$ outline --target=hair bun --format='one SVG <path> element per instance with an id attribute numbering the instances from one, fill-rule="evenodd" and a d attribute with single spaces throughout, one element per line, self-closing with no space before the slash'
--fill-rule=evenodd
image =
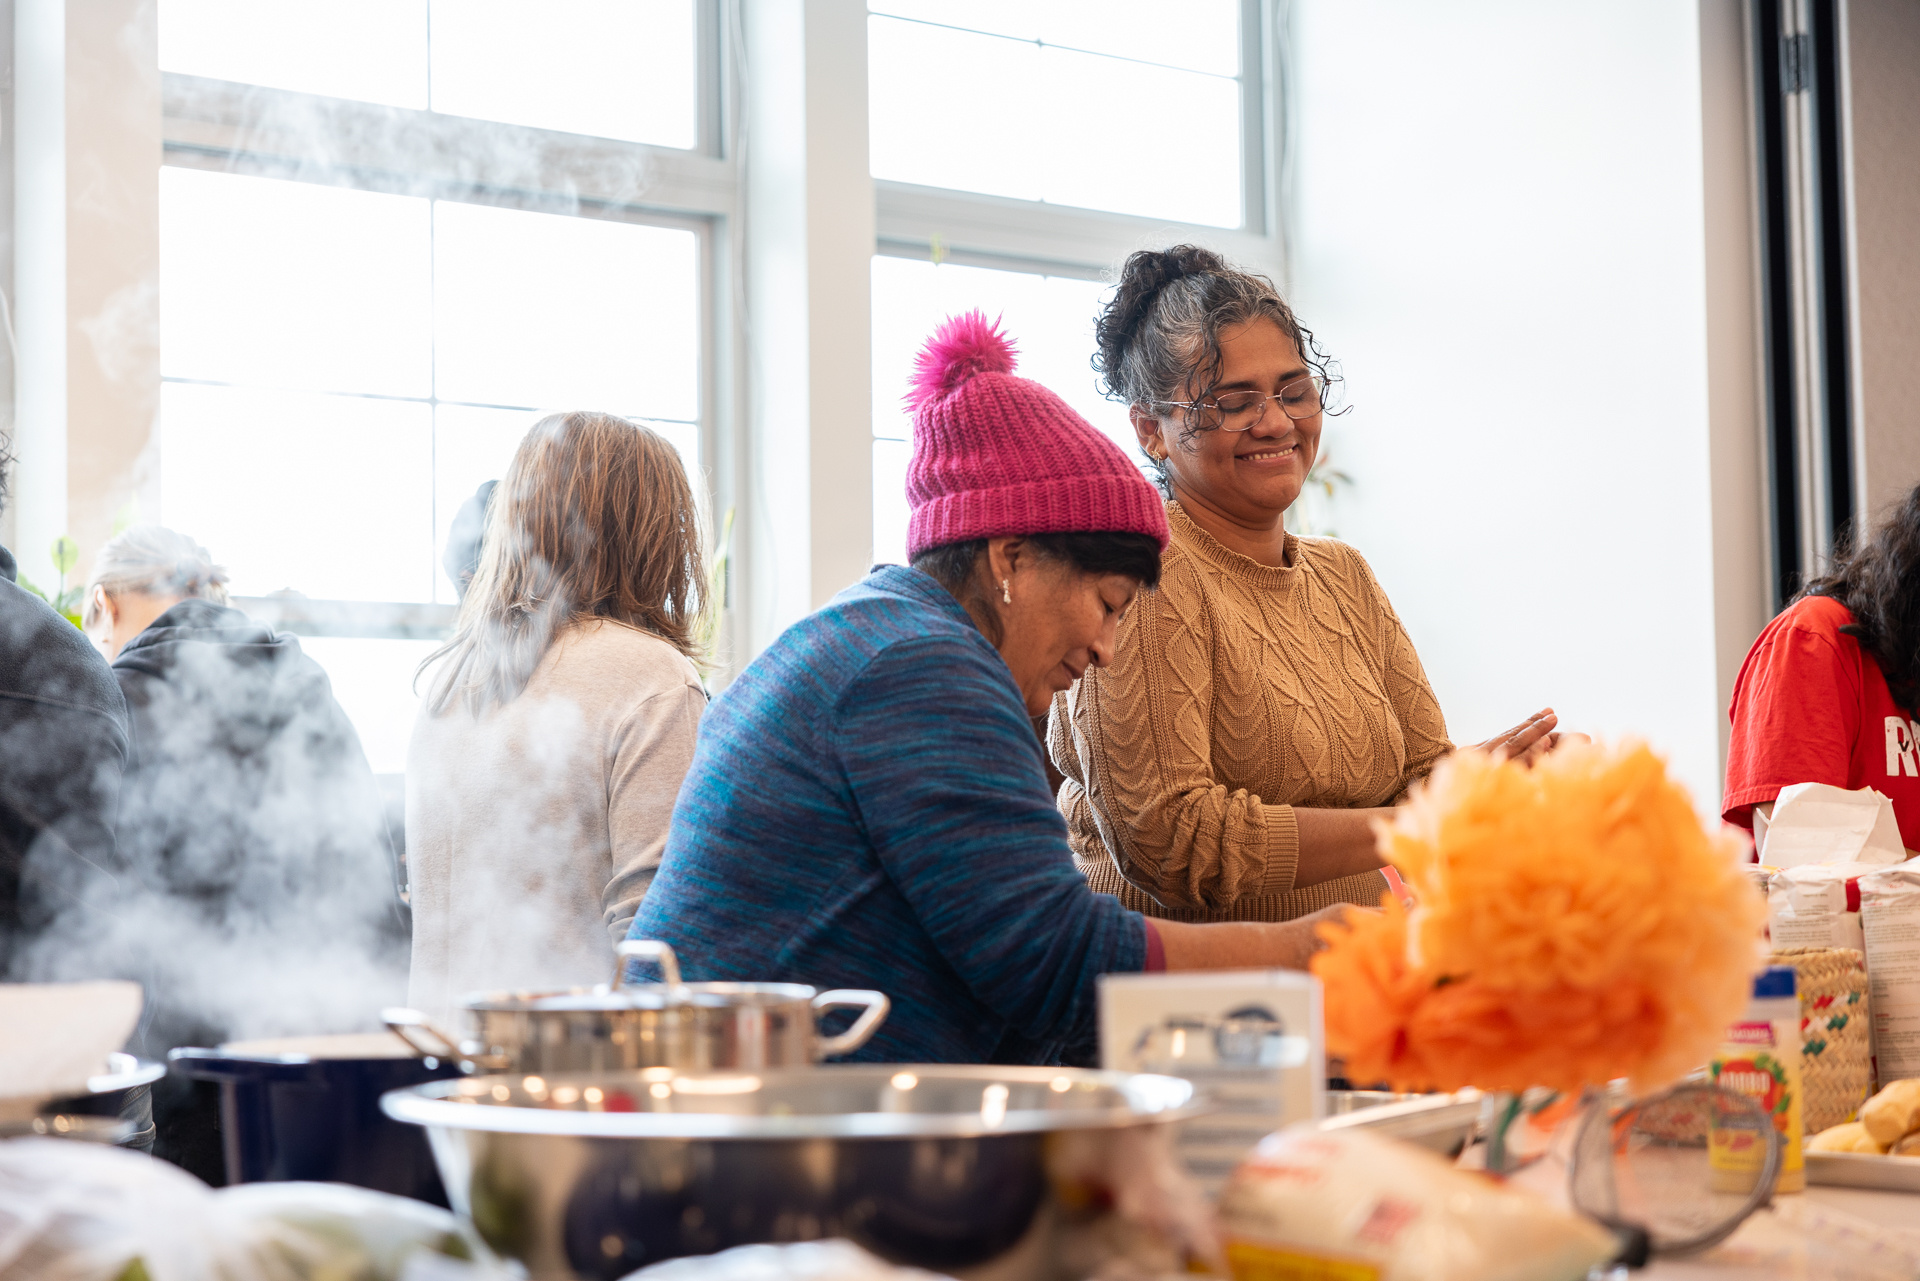
<path id="1" fill-rule="evenodd" d="M 1180 244 L 1164 250 L 1140 250 L 1130 255 L 1123 264 L 1114 295 L 1097 321 L 1094 368 L 1103 375 L 1109 394 L 1119 393 L 1114 380 L 1136 331 L 1150 312 L 1160 293 L 1169 285 L 1185 277 L 1228 272 L 1228 264 L 1218 253 L 1192 244 Z"/>
<path id="2" fill-rule="evenodd" d="M 945 398 L 966 381 L 982 373 L 1012 373 L 1016 365 L 1016 347 L 1000 329 L 1000 320 L 989 322 L 981 311 L 973 310 L 945 320 L 917 356 L 906 399 L 909 409 L 917 412 L 923 405 Z"/>

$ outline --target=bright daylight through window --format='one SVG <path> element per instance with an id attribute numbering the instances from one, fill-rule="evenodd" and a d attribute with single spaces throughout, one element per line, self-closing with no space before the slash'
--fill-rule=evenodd
<path id="1" fill-rule="evenodd" d="M 450 606 L 457 596 L 440 562 L 452 516 L 482 482 L 497 479 L 538 410 L 601 407 L 647 421 L 676 445 L 697 477 L 702 349 L 701 241 L 688 225 L 648 225 L 622 209 L 585 217 L 436 198 L 428 181 L 363 191 L 346 170 L 299 182 L 247 172 L 169 166 L 161 172 L 162 521 L 204 542 L 231 571 L 235 595 Z M 659 146 L 692 147 L 697 139 L 695 0 L 575 0 L 528 25 L 518 4 L 489 0 L 345 0 L 271 6 L 246 0 L 162 0 L 160 24 L 163 71 Z M 412 714 L 412 672 L 435 641 L 380 633 L 302 637 L 328 671 L 379 772 L 400 770 Z"/>
<path id="2" fill-rule="evenodd" d="M 1240 44 L 1241 5 L 1235 0 L 1184 0 L 1175 10 L 1159 0 L 971 0 L 965 6 L 929 0 L 871 0 L 869 30 L 871 165 L 875 178 L 1223 227 L 1239 227 L 1243 220 L 1242 94 Z"/>
<path id="3" fill-rule="evenodd" d="M 274 88 L 677 148 L 694 147 L 697 133 L 695 0 L 576 0 L 540 6 L 539 22 L 528 22 L 525 0 L 304 0 L 286 4 L 261 0 L 161 0 L 160 55 L 162 70 Z"/>

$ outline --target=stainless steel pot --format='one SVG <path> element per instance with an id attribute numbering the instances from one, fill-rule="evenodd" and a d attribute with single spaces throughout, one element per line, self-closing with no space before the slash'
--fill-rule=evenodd
<path id="1" fill-rule="evenodd" d="M 454 1209 L 467 1216 L 495 1251 L 524 1263 L 534 1278 L 617 1277 L 655 1261 L 748 1243 L 846 1236 L 895 1261 L 947 1272 L 999 1258 L 1027 1234 L 1048 1195 L 1048 1137 L 1063 1131 L 1120 1131 L 1182 1118 L 1195 1112 L 1193 1086 L 1179 1078 L 1068 1069 L 895 1064 L 744 1073 L 682 1073 L 662 1067 L 636 1073 L 469 1077 L 393 1092 L 382 1100 L 389 1117 L 426 1127 Z"/>
<path id="2" fill-rule="evenodd" d="M 452 1059 L 471 1072 L 545 1073 L 672 1067 L 683 1069 L 799 1067 L 855 1051 L 870 1038 L 890 1011 L 889 998 L 874 990 L 821 991 L 799 984 L 682 983 L 676 956 L 667 944 L 650 940 L 629 940 L 616 947 L 618 959 L 612 984 L 587 988 L 481 994 L 464 1002 L 473 1026 L 473 1037 L 458 1041 L 415 1010 L 386 1010 L 386 1024 L 424 1056 Z M 628 960 L 647 959 L 658 963 L 665 982 L 626 985 L 622 980 Z M 838 1008 L 862 1011 L 846 1031 L 830 1037 L 818 1034 L 818 1016 Z"/>
<path id="3" fill-rule="evenodd" d="M 166 1064 L 136 1058 L 126 1053 L 109 1054 L 105 1072 L 88 1079 L 86 1093 L 43 1104 L 39 1120 L 49 1122 L 48 1126 L 28 1127 L 34 1133 L 52 1133 L 68 1137 L 83 1137 L 150 1152 L 155 1139 L 151 1086 L 166 1074 Z"/>

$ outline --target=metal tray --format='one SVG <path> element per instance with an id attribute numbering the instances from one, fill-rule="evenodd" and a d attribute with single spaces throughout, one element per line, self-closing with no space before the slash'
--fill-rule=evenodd
<path id="1" fill-rule="evenodd" d="M 1809 1152 L 1804 1155 L 1807 1183 L 1816 1185 L 1859 1188 L 1920 1194 L 1920 1158 L 1839 1152 Z"/>

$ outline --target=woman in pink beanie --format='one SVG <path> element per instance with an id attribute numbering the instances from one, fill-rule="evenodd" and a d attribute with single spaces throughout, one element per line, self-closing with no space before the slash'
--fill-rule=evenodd
<path id="1" fill-rule="evenodd" d="M 1119 450 L 1047 389 L 1014 375 L 1014 347 L 978 313 L 949 320 L 921 353 L 911 392 L 917 447 L 908 475 L 911 567 L 884 566 L 782 635 L 717 698 L 703 722 L 693 764 L 678 799 L 666 854 L 630 936 L 671 942 L 691 979 L 787 980 L 887 992 L 894 1012 L 855 1057 L 879 1061 L 1054 1062 L 1091 1058 L 1097 974 L 1158 968 L 1305 966 L 1315 922 L 1200 925 L 1148 921 L 1088 886 L 1075 869 L 1029 719 L 1089 669 L 1110 661 L 1118 621 L 1138 591 L 1155 585 L 1168 529 L 1159 496 Z"/>

